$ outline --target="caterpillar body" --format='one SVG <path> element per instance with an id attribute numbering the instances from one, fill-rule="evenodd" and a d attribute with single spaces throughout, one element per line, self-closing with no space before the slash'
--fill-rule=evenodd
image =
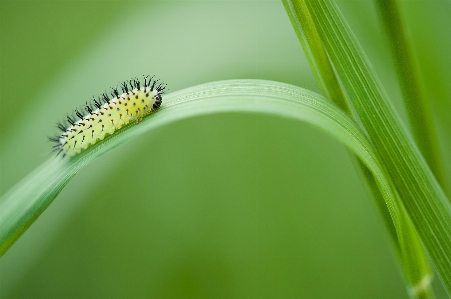
<path id="1" fill-rule="evenodd" d="M 106 92 L 97 98 L 93 98 L 89 104 L 87 101 L 83 108 L 75 110 L 75 115 L 67 115 L 67 121 L 57 122 L 57 127 L 63 132 L 58 135 L 48 139 L 56 144 L 52 147 L 52 151 L 57 152 L 57 155 L 62 154 L 69 157 L 75 156 L 106 137 L 107 135 L 112 134 L 123 126 L 133 122 L 137 123 L 141 121 L 143 117 L 158 109 L 162 102 L 162 98 L 166 85 L 146 75 L 142 83 L 136 78 L 121 83 L 122 94 L 120 94 L 117 87 L 112 87 L 111 98 Z"/>

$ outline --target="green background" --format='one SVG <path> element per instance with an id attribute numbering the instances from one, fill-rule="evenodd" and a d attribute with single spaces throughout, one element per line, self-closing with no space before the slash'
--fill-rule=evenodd
<path id="1" fill-rule="evenodd" d="M 228 113 L 198 117 L 174 123 L 128 142 L 82 169 L 34 224 L 0 260 L 0 298 L 8 298 L 407 298 L 405 286 L 382 224 L 344 147 L 314 127 L 267 115 Z M 122 80 L 145 74 L 155 75 L 167 83 L 170 91 L 216 80 L 250 78 L 274 80 L 289 83 L 320 92 L 281 1 L 0 1 L 0 195 L 4 193 L 28 173 L 49 158 L 46 137 L 56 133 L 55 122 L 68 112 Z M 410 2 L 405 7 L 430 93 L 432 107 L 437 114 L 444 150 L 451 149 L 449 111 L 443 111 L 450 100 L 440 96 L 450 86 L 441 82 L 451 76 L 451 42 L 444 37 L 450 24 L 451 5 L 445 1 Z M 400 114 L 405 118 L 389 51 L 371 1 L 339 1 L 340 6 L 373 63 Z M 438 298 L 446 295 L 435 282 Z"/>

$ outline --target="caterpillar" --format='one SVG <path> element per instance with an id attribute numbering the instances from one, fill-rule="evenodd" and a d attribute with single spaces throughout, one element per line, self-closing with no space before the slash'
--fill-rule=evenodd
<path id="1" fill-rule="evenodd" d="M 62 153 L 63 158 L 67 156 L 70 157 L 77 155 L 107 136 L 113 134 L 122 127 L 133 122 L 139 123 L 143 117 L 158 109 L 162 102 L 162 95 L 165 91 L 166 85 L 145 75 L 143 82 L 135 78 L 122 82 L 120 86 L 122 90 L 122 94 L 119 93 L 117 86 L 112 88 L 111 97 L 105 92 L 98 97 L 93 99 L 85 104 L 82 109 L 76 108 L 73 115 L 68 114 L 65 120 L 57 122 L 57 128 L 63 132 L 53 137 L 49 137 L 49 140 L 56 143 L 51 149 L 52 152 L 57 152 L 57 156 Z"/>

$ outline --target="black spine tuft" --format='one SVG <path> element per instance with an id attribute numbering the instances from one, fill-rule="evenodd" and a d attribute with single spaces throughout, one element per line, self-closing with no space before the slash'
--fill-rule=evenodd
<path id="1" fill-rule="evenodd" d="M 58 121 L 57 124 L 57 126 L 61 131 L 66 132 L 66 128 L 62 123 Z"/>
<path id="2" fill-rule="evenodd" d="M 93 111 L 92 106 L 86 102 L 85 108 L 87 112 L 91 114 Z"/>
<path id="3" fill-rule="evenodd" d="M 121 82 L 121 86 L 122 90 L 124 93 L 128 93 L 129 91 L 128 86 L 126 81 L 125 80 L 122 84 Z"/>
<path id="4" fill-rule="evenodd" d="M 73 126 L 75 126 L 75 121 L 68 115 L 67 114 L 67 119 L 69 123 Z"/>
<path id="5" fill-rule="evenodd" d="M 113 92 L 111 94 L 112 96 L 117 98 L 119 97 L 119 93 L 117 87 L 113 87 L 112 90 Z"/>
<path id="6" fill-rule="evenodd" d="M 52 142 L 58 143 L 59 145 L 59 141 L 60 137 L 59 136 L 55 136 L 53 137 L 48 137 L 48 140 Z"/>
<path id="7" fill-rule="evenodd" d="M 132 78 L 131 80 L 130 78 L 129 83 L 131 89 L 132 91 L 135 87 L 134 85 L 134 81 Z"/>
<path id="8" fill-rule="evenodd" d="M 82 115 L 76 108 L 75 113 L 80 119 L 83 119 L 84 115 Z"/>
<path id="9" fill-rule="evenodd" d="M 154 80 L 152 85 L 150 91 L 153 91 L 155 86 L 155 84 L 160 80 Z"/>
<path id="10" fill-rule="evenodd" d="M 149 78 L 149 75 L 145 76 L 143 76 L 144 80 L 144 87 L 147 88 L 150 84 L 151 81 L 153 77 Z"/>
<path id="11" fill-rule="evenodd" d="M 100 100 L 99 103 L 93 96 L 93 101 L 95 106 L 99 109 L 101 108 Z"/>
<path id="12" fill-rule="evenodd" d="M 107 94 L 105 93 L 104 93 L 100 96 L 102 96 L 102 98 L 105 102 L 105 103 L 109 104 L 110 102 L 110 100 Z"/>
<path id="13" fill-rule="evenodd" d="M 167 85 L 162 83 L 161 83 L 156 87 L 156 91 L 157 90 L 159 94 L 163 94 L 165 89 Z"/>

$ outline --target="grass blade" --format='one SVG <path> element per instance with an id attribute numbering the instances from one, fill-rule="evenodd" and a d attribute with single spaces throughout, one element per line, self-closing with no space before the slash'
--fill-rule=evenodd
<path id="1" fill-rule="evenodd" d="M 435 124 L 418 68 L 413 49 L 409 42 L 408 33 L 402 13 L 399 1 L 395 0 L 384 0 L 377 2 L 378 9 L 385 28 L 394 60 L 398 67 L 396 68 L 406 108 L 409 115 L 410 126 L 418 146 L 441 185 L 444 189 L 449 188 L 449 182 L 446 176 L 445 165 L 440 148 Z"/>
<path id="2" fill-rule="evenodd" d="M 348 103 L 346 100 L 339 82 L 335 74 L 331 63 L 324 48 L 318 32 L 308 10 L 305 2 L 301 1 L 296 2 L 283 0 L 283 3 L 287 11 L 296 33 L 302 45 L 318 83 L 324 95 L 333 101 L 341 108 L 351 114 L 351 111 Z"/>
<path id="3" fill-rule="evenodd" d="M 451 206 L 443 191 L 430 170 L 427 164 L 390 103 L 366 57 L 351 32 L 335 4 L 329 1 L 320 0 L 306 2 L 324 43 L 325 47 L 341 81 L 354 105 L 367 132 L 391 177 L 410 216 L 448 293 L 451 294 Z"/>
<path id="4" fill-rule="evenodd" d="M 216 82 L 186 89 L 166 96 L 163 105 L 158 112 L 146 118 L 141 124 L 128 126 L 75 158 L 70 160 L 62 160 L 58 158 L 52 158 L 8 192 L 4 197 L 3 204 L 0 208 L 0 253 L 3 254 L 14 242 L 37 218 L 50 204 L 62 189 L 78 170 L 98 157 L 131 138 L 140 135 L 157 127 L 186 118 L 193 117 L 197 115 L 228 111 L 238 112 L 243 111 L 270 114 L 294 119 L 310 123 L 323 129 L 342 142 L 357 155 L 366 166 L 371 170 L 392 214 L 400 225 L 400 232 L 404 231 L 409 239 L 408 226 L 402 224 L 409 221 L 395 192 L 385 176 L 371 144 L 365 135 L 351 118 L 335 105 L 319 95 L 298 87 L 276 82 L 253 80 L 230 81 Z"/>
<path id="5" fill-rule="evenodd" d="M 390 235 L 399 261 L 402 266 L 403 273 L 408 283 L 409 292 L 413 298 L 434 298 L 429 284 L 431 280 L 431 271 L 424 251 L 418 239 L 417 233 L 412 231 L 405 233 L 406 227 L 402 227 L 403 224 L 413 230 L 415 229 L 409 219 L 401 225 L 398 219 L 388 212 L 380 190 L 375 179 L 369 172 L 362 163 L 356 164 L 361 170 L 363 176 L 375 201 Z M 313 70 L 325 83 L 326 88 L 325 93 L 344 110 L 351 114 L 359 123 L 362 127 L 358 114 L 356 114 L 352 101 L 343 94 L 341 87 L 327 55 L 317 55 L 322 52 L 327 53 L 313 20 L 308 10 L 306 2 L 302 1 L 294 1 L 284 0 L 284 5 L 291 20 L 294 28 L 309 58 Z M 344 98 L 337 101 L 336 96 Z M 344 102 L 348 103 L 345 105 L 341 104 Z M 321 60 L 326 60 L 325 64 Z M 335 92 L 330 92 L 330 90 L 335 90 Z"/>

